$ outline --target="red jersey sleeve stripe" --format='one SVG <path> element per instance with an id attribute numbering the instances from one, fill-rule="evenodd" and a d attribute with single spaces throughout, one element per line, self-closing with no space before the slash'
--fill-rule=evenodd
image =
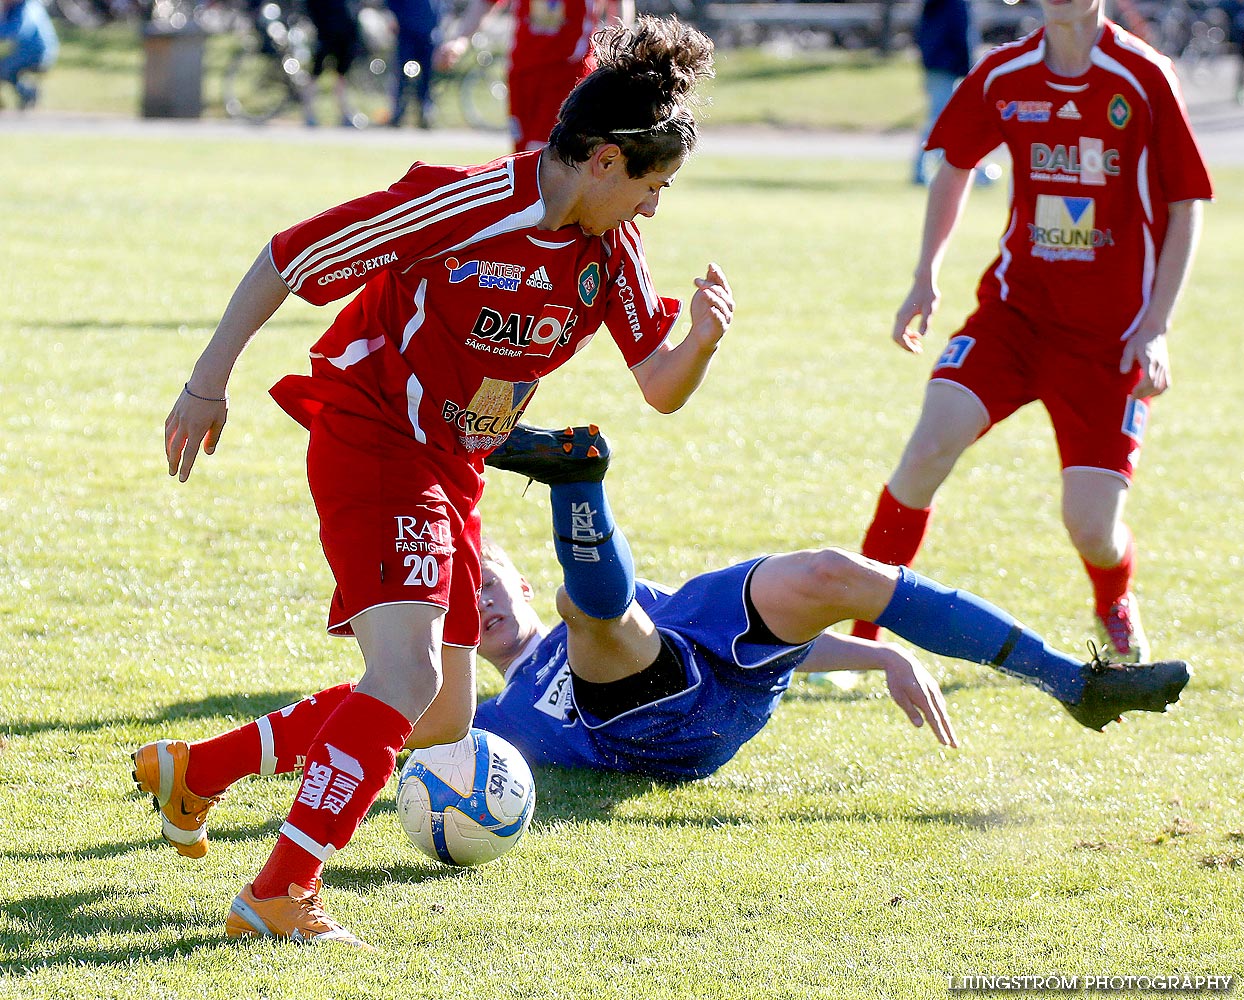
<path id="1" fill-rule="evenodd" d="M 416 199 L 405 201 L 384 212 L 332 233 L 307 247 L 287 265 L 281 276 L 294 276 L 297 270 L 313 255 L 321 252 L 339 240 L 344 240 L 371 226 L 380 224 L 461 189 L 474 187 L 483 182 L 493 181 L 502 175 L 502 171 L 492 171 L 486 174 L 474 175 L 440 187 Z"/>
<path id="2" fill-rule="evenodd" d="M 659 298 L 648 271 L 642 250 L 637 228 L 630 222 L 619 228 L 619 242 L 630 260 L 635 273 L 638 277 L 640 288 L 650 315 L 655 312 Z"/>
<path id="3" fill-rule="evenodd" d="M 1104 70 L 1120 77 L 1134 88 L 1147 105 L 1152 105 L 1148 93 L 1137 77 L 1118 60 L 1104 52 L 1099 47 L 1093 49 L 1091 55 L 1091 62 Z"/>
<path id="4" fill-rule="evenodd" d="M 280 274 L 295 294 L 304 282 L 315 273 L 358 256 L 400 236 L 404 236 L 444 219 L 509 197 L 513 190 L 512 180 L 504 170 L 456 182 L 337 231 L 311 245 L 295 258 Z"/>
<path id="5" fill-rule="evenodd" d="M 327 257 L 321 256 L 313 266 L 310 262 L 303 268 L 296 285 L 291 283 L 291 291 L 297 292 L 299 287 L 316 274 L 345 264 L 399 239 L 438 223 L 510 197 L 509 190 L 497 190 L 486 196 L 478 196 L 469 201 L 449 201 L 430 206 L 428 210 L 438 209 L 434 214 L 405 218 L 399 221 L 406 224 L 397 229 L 394 222 L 387 228 L 376 228 L 357 237 L 355 243 L 324 252 L 333 254 Z M 439 252 L 441 248 L 437 247 L 433 252 Z"/>
<path id="6" fill-rule="evenodd" d="M 1115 26 L 1114 39 L 1120 50 L 1154 65 L 1160 70 L 1172 94 L 1180 106 L 1186 109 L 1185 101 L 1181 86 L 1172 61 L 1146 44 Z"/>
<path id="7" fill-rule="evenodd" d="M 1043 38 L 1035 48 L 1025 53 L 1021 53 L 1014 58 L 1002 63 L 989 72 L 982 87 L 982 92 L 986 93 L 997 78 L 1043 62 L 1045 43 Z"/>

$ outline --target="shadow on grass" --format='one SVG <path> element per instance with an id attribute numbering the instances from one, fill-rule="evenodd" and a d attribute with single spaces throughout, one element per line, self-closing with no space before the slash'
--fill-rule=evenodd
<path id="1" fill-rule="evenodd" d="M 562 823 L 600 823 L 709 829 L 755 826 L 757 819 L 753 801 L 741 801 L 737 810 L 726 809 L 715 799 L 712 815 L 636 816 L 618 816 L 616 807 L 627 800 L 657 789 L 677 791 L 681 786 L 695 790 L 697 781 L 681 783 L 662 782 L 643 776 L 590 771 L 541 768 L 536 771 L 537 807 L 532 829 L 546 829 Z M 914 805 L 887 810 L 806 808 L 801 802 L 777 795 L 767 800 L 764 816 L 765 822 L 856 822 L 883 819 L 925 824 L 941 824 L 969 829 L 985 829 L 1025 823 L 1023 817 L 990 810 L 948 812 L 927 812 Z"/>
<path id="2" fill-rule="evenodd" d="M 149 738 L 156 739 L 173 737 L 169 725 L 202 718 L 233 717 L 239 725 L 293 703 L 306 696 L 306 691 L 292 690 L 251 695 L 239 692 L 227 693 L 171 704 L 148 716 L 134 715 L 104 717 L 98 716 L 85 721 L 63 717 L 42 719 L 36 722 L 5 724 L 0 732 L 9 736 L 30 736 L 52 731 L 85 735 L 118 726 L 159 729 Z"/>
<path id="3" fill-rule="evenodd" d="M 152 945 L 143 951 L 143 958 L 149 960 L 190 955 L 203 949 L 226 946 L 218 929 L 187 927 L 184 915 L 135 909 L 118 913 L 109 908 L 106 922 L 96 910 L 98 906 L 129 895 L 122 889 L 102 888 L 70 892 L 31 894 L 0 903 L 5 925 L 0 931 L 0 950 L 18 957 L 0 960 L 0 973 L 21 975 L 43 968 L 59 966 L 122 966 L 134 962 L 133 947 L 120 942 L 112 948 L 98 945 L 102 925 L 113 935 L 149 935 L 167 927 L 176 928 L 180 939 L 165 946 Z"/>
<path id="4" fill-rule="evenodd" d="M 66 861 L 88 860 L 103 860 L 124 855 L 147 848 L 157 849 L 162 854 L 173 849 L 165 846 L 159 837 L 159 818 L 150 807 L 149 797 L 134 793 L 135 807 L 151 816 L 151 837 L 138 840 L 115 841 L 90 848 L 75 847 L 56 850 L 18 851 L 0 849 L 0 858 L 21 862 L 38 862 L 50 859 Z M 269 820 L 244 826 L 210 823 L 210 838 L 213 843 L 238 842 L 254 840 L 270 845 L 274 841 L 285 816 L 275 816 Z"/>
<path id="5" fill-rule="evenodd" d="M 797 679 L 783 696 L 783 701 L 811 704 L 822 702 L 838 704 L 860 704 L 877 700 L 888 699 L 884 678 L 865 679 L 862 686 L 850 689 L 841 689 L 829 683 L 815 686 Z M 957 679 L 939 683 L 939 688 L 946 697 L 960 692 L 999 687 L 996 677 L 983 673 L 980 678 Z"/>

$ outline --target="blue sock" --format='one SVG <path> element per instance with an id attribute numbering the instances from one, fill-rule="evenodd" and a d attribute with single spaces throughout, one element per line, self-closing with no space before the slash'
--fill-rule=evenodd
<path id="1" fill-rule="evenodd" d="M 621 530 L 616 527 L 602 482 L 571 482 L 552 485 L 550 494 L 556 555 L 562 567 L 567 593 L 576 606 L 591 617 L 605 620 L 619 618 L 634 599 L 634 564 L 629 544 Z"/>
<path id="2" fill-rule="evenodd" d="M 1084 688 L 1083 663 L 1049 646 L 1041 637 L 992 604 L 967 591 L 949 589 L 903 566 L 894 595 L 876 623 L 930 652 L 967 661 L 991 665 L 1005 673 L 1032 684 L 1064 702 L 1079 703 Z"/>

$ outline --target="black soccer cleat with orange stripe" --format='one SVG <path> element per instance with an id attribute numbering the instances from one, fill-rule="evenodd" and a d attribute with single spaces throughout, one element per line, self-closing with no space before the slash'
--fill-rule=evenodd
<path id="1" fill-rule="evenodd" d="M 604 479 L 610 460 L 610 447 L 595 424 L 558 430 L 535 428 L 518 423 L 503 443 L 483 460 L 486 466 L 516 473 L 547 485 L 575 482 L 598 482 Z"/>

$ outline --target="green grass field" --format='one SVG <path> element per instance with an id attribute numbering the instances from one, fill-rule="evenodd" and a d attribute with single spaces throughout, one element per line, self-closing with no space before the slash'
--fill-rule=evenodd
<path id="1" fill-rule="evenodd" d="M 1222 169 L 1195 273 L 1173 333 L 1176 386 L 1157 406 L 1130 515 L 1143 551 L 1139 588 L 1156 651 L 1189 659 L 1197 671 L 1177 711 L 1090 734 L 1042 694 L 983 668 L 932 659 L 964 745 L 950 752 L 907 724 L 874 678 L 849 694 L 796 685 L 770 726 L 712 779 L 673 787 L 627 777 L 539 771 L 537 817 L 520 848 L 492 865 L 459 873 L 423 860 L 405 843 L 388 795 L 328 870 L 327 906 L 380 954 L 224 940 L 226 906 L 264 859 L 295 788 L 290 777 L 244 781 L 213 814 L 212 853 L 195 864 L 160 843 L 154 814 L 131 786 L 129 751 L 156 737 L 202 738 L 359 673 L 357 649 L 322 632 L 329 579 L 303 474 L 304 434 L 265 394 L 278 375 L 299 370 L 329 314 L 290 301 L 248 349 L 232 383 L 232 415 L 220 449 L 182 486 L 165 474 L 162 421 L 239 276 L 275 229 L 399 175 L 412 153 L 388 143 L 10 135 L 0 166 L 0 236 L 6 271 L 0 327 L 0 997 L 49 998 L 519 997 L 524 998 L 935 998 L 966 974 L 1244 974 L 1244 821 L 1239 810 L 1244 704 L 1239 683 L 1241 564 L 1238 322 L 1244 311 L 1244 171 Z M 738 315 L 703 390 L 676 416 L 648 413 L 606 336 L 546 383 L 529 412 L 533 423 L 599 421 L 616 445 L 610 494 L 645 575 L 667 582 L 761 551 L 834 543 L 855 547 L 917 410 L 928 361 L 901 355 L 886 334 L 913 262 L 923 195 L 905 184 L 906 164 L 774 159 L 760 155 L 694 159 L 645 231 L 651 268 L 663 291 L 686 295 L 708 259 L 720 260 L 736 289 Z M 921 570 L 989 596 L 1067 648 L 1082 649 L 1090 619 L 1086 582 L 1058 521 L 1057 464 L 1044 416 L 1033 410 L 992 433 L 948 484 Z M 521 558 L 549 616 L 555 575 L 542 489 L 496 476 L 483 505 L 491 533 Z M 997 187 L 976 192 L 944 273 L 943 336 L 970 307 L 973 279 L 992 253 L 1006 195 Z M 443 151 L 438 159 L 473 159 L 479 150 Z"/>

